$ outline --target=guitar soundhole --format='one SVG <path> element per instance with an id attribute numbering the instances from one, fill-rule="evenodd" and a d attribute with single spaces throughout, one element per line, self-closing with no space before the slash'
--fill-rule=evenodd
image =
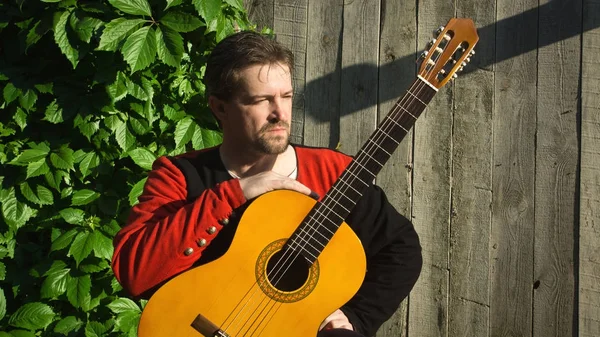
<path id="1" fill-rule="evenodd" d="M 288 250 L 280 250 L 271 256 L 267 264 L 267 277 L 270 283 L 276 288 L 281 291 L 290 292 L 300 289 L 307 281 L 309 274 L 310 266 L 304 257 L 295 252 Z"/>

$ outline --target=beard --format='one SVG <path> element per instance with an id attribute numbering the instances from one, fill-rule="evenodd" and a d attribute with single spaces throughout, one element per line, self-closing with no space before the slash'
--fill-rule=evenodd
<path id="1" fill-rule="evenodd" d="M 256 150 L 262 153 L 269 154 L 282 154 L 287 148 L 290 143 L 289 140 L 289 124 L 283 121 L 278 121 L 280 122 L 266 124 L 260 129 L 259 133 L 259 137 L 255 143 Z M 280 128 L 285 127 L 287 131 L 284 135 L 270 135 L 269 131 L 276 128 Z"/>

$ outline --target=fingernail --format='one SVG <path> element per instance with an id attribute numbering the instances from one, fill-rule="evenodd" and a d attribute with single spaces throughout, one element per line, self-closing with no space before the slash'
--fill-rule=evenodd
<path id="1" fill-rule="evenodd" d="M 311 193 L 308 195 L 312 198 L 316 200 L 319 200 L 320 196 L 315 192 L 311 190 Z"/>

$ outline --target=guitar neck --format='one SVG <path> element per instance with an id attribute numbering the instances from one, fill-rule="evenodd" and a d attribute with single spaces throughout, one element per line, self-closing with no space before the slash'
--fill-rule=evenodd
<path id="1" fill-rule="evenodd" d="M 367 189 L 373 182 L 376 176 L 391 156 L 438 90 L 430 85 L 419 76 L 407 92 L 395 104 L 388 114 L 358 152 L 321 202 L 317 203 L 291 237 L 289 242 L 296 243 L 303 249 L 307 251 L 307 259 L 316 259 Z"/>

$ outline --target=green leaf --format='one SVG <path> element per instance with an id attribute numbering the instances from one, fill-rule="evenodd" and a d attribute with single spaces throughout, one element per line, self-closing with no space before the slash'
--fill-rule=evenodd
<path id="1" fill-rule="evenodd" d="M 108 329 L 103 325 L 101 323 L 92 321 L 88 321 L 88 322 L 85 328 L 85 337 L 103 337 Z"/>
<path id="2" fill-rule="evenodd" d="M 6 308 L 7 304 L 4 292 L 2 288 L 0 288 L 0 321 L 5 317 L 6 313 Z"/>
<path id="3" fill-rule="evenodd" d="M 129 151 L 129 155 L 136 164 L 142 168 L 147 170 L 151 170 L 153 162 L 156 160 L 156 156 L 148 150 L 144 148 L 139 148 Z"/>
<path id="4" fill-rule="evenodd" d="M 124 58 L 131 68 L 132 73 L 145 68 L 151 64 L 156 59 L 156 42 L 155 31 L 150 26 L 146 26 L 139 29 L 128 37 L 121 50 Z"/>
<path id="5" fill-rule="evenodd" d="M 118 130 L 118 128 L 124 124 L 124 122 L 116 115 L 112 115 L 105 118 L 104 121 L 105 126 L 109 129 L 114 133 Z"/>
<path id="6" fill-rule="evenodd" d="M 78 318 L 74 316 L 67 316 L 59 321 L 54 328 L 53 332 L 62 334 L 66 336 L 67 335 L 71 332 L 75 331 L 76 332 L 82 327 L 84 323 Z"/>
<path id="7" fill-rule="evenodd" d="M 118 72 L 117 76 L 114 82 L 107 86 L 107 91 L 111 97 L 113 102 L 117 102 L 121 100 L 127 96 L 127 78 L 122 72 Z"/>
<path id="8" fill-rule="evenodd" d="M 32 217 L 34 213 L 32 209 L 26 205 L 17 201 L 15 194 L 15 190 L 13 186 L 10 189 L 2 191 L 7 195 L 2 201 L 2 212 L 4 219 L 13 231 L 15 231 L 19 228 L 25 225 L 28 220 Z"/>
<path id="9" fill-rule="evenodd" d="M 50 150 L 34 149 L 29 149 L 24 151 L 18 156 L 10 162 L 10 164 L 24 166 L 29 164 L 40 160 L 46 158 Z"/>
<path id="10" fill-rule="evenodd" d="M 158 21 L 163 24 L 163 25 L 177 32 L 190 32 L 195 30 L 204 25 L 202 21 L 195 16 L 188 13 L 176 11 L 169 11 Z"/>
<path id="11" fill-rule="evenodd" d="M 109 0 L 109 3 L 118 9 L 128 14 L 137 15 L 141 15 L 152 16 L 151 9 L 150 5 L 147 0 Z"/>
<path id="12" fill-rule="evenodd" d="M 73 240 L 73 238 L 80 232 L 75 228 L 73 228 L 57 237 L 52 243 L 51 246 L 51 251 L 54 251 L 63 249 L 70 245 Z"/>
<path id="13" fill-rule="evenodd" d="M 16 99 L 21 95 L 21 90 L 17 88 L 11 83 L 7 83 L 5 87 L 4 88 L 3 93 L 4 99 L 7 104 L 10 103 Z"/>
<path id="14" fill-rule="evenodd" d="M 69 170 L 73 170 L 75 161 L 74 162 L 73 150 L 67 147 L 61 147 L 57 153 L 52 153 L 50 156 L 50 160 L 54 167 L 61 169 Z"/>
<path id="15" fill-rule="evenodd" d="M 199 15 L 203 17 L 206 23 L 213 21 L 221 12 L 221 8 L 222 0 L 192 0 L 193 3 Z"/>
<path id="16" fill-rule="evenodd" d="M 25 304 L 18 308 L 10 317 L 8 324 L 20 328 L 32 330 L 45 329 L 53 320 L 56 315 L 50 307 L 44 303 L 34 302 Z"/>
<path id="17" fill-rule="evenodd" d="M 166 0 L 167 4 L 167 5 L 164 10 L 168 10 L 166 9 L 173 7 L 180 5 L 183 1 L 184 0 Z"/>
<path id="18" fill-rule="evenodd" d="M 41 93 L 52 94 L 53 92 L 53 83 L 47 83 L 43 84 L 37 84 L 33 86 Z"/>
<path id="19" fill-rule="evenodd" d="M 123 151 L 126 152 L 130 150 L 135 146 L 136 140 L 132 133 L 130 132 L 125 123 L 124 123 L 117 127 L 115 134 L 115 137 L 117 142 Z"/>
<path id="20" fill-rule="evenodd" d="M 44 120 L 54 124 L 58 124 L 63 122 L 64 121 L 62 108 L 58 107 L 57 100 L 55 99 L 48 105 L 45 111 L 45 117 L 41 120 Z"/>
<path id="21" fill-rule="evenodd" d="M 54 199 L 53 194 L 50 190 L 42 185 L 38 185 L 37 188 L 37 195 L 40 201 L 41 206 L 42 205 L 51 205 L 54 203 Z"/>
<path id="22" fill-rule="evenodd" d="M 72 12 L 67 11 L 63 12 L 54 29 L 54 38 L 57 45 L 58 45 L 62 52 L 72 64 L 74 69 L 76 67 L 79 61 L 79 53 L 70 43 L 68 38 L 66 29 L 69 18 Z"/>
<path id="23" fill-rule="evenodd" d="M 186 117 L 177 123 L 174 135 L 175 143 L 175 147 L 178 148 L 183 145 L 189 142 L 192 138 L 197 127 L 196 123 L 192 119 L 191 117 Z"/>
<path id="24" fill-rule="evenodd" d="M 27 113 L 24 111 L 19 107 L 17 107 L 17 112 L 13 115 L 13 119 L 17 124 L 20 128 L 22 132 L 23 131 L 27 125 Z"/>
<path id="25" fill-rule="evenodd" d="M 93 250 L 95 256 L 99 258 L 103 258 L 110 261 L 112 258 L 114 252 L 114 248 L 112 239 L 106 236 L 99 231 L 94 231 L 93 233 L 95 237 L 94 239 L 95 243 Z"/>
<path id="26" fill-rule="evenodd" d="M 142 19 L 133 19 L 129 20 L 124 18 L 118 18 L 113 20 L 106 25 L 101 37 L 99 45 L 97 49 L 99 50 L 112 51 L 116 51 L 123 40 L 135 29 L 147 21 Z"/>
<path id="27" fill-rule="evenodd" d="M 225 2 L 232 6 L 240 11 L 245 11 L 244 5 L 242 0 L 225 0 Z"/>
<path id="28" fill-rule="evenodd" d="M 25 330 L 11 330 L 10 333 L 10 337 L 38 337 L 33 332 Z M 0 336 L 1 337 L 1 334 Z"/>
<path id="29" fill-rule="evenodd" d="M 122 332 L 128 332 L 134 329 L 138 326 L 140 317 L 141 317 L 141 313 L 137 312 L 126 312 L 118 315 L 115 321 L 115 328 Z"/>
<path id="30" fill-rule="evenodd" d="M 40 294 L 42 299 L 49 298 L 56 298 L 61 295 L 65 293 L 67 289 L 67 285 L 70 278 L 70 268 L 63 267 L 59 269 L 55 268 L 47 273 L 48 274 L 45 280 L 43 281 Z M 61 260 L 61 266 L 66 266 Z"/>
<path id="31" fill-rule="evenodd" d="M 85 212 L 81 210 L 72 208 L 67 208 L 60 211 L 58 212 L 61 216 L 67 223 L 72 224 L 81 224 L 83 221 L 85 216 Z"/>
<path id="32" fill-rule="evenodd" d="M 128 298 L 122 297 L 115 300 L 106 306 L 114 313 L 117 314 L 128 312 L 134 312 L 138 313 L 142 311 L 140 309 L 139 307 L 135 302 Z"/>
<path id="33" fill-rule="evenodd" d="M 84 205 L 88 204 L 97 199 L 100 195 L 100 194 L 91 190 L 85 189 L 75 192 L 75 193 L 72 197 L 72 201 L 71 205 L 75 206 Z"/>
<path id="34" fill-rule="evenodd" d="M 98 155 L 94 152 L 89 152 L 84 156 L 79 165 L 79 168 L 84 178 L 89 175 L 94 168 L 98 167 L 100 163 L 100 159 Z"/>
<path id="35" fill-rule="evenodd" d="M 19 102 L 22 107 L 27 111 L 31 111 L 36 102 L 38 98 L 38 97 L 34 90 L 28 89 L 25 94 L 20 96 L 19 98 Z"/>
<path id="36" fill-rule="evenodd" d="M 167 117 L 169 120 L 174 121 L 178 121 L 182 119 L 186 116 L 186 113 L 182 111 L 179 111 L 175 109 L 168 105 L 164 105 L 163 108 L 163 112 L 166 118 Z"/>
<path id="37" fill-rule="evenodd" d="M 0 262 L 0 281 L 1 281 L 5 280 L 6 276 L 6 267 L 4 263 L 2 262 Z M 0 320 L 2 319 L 0 316 Z"/>
<path id="38" fill-rule="evenodd" d="M 156 36 L 157 52 L 160 60 L 161 60 L 166 64 L 174 67 L 178 67 L 181 61 L 183 54 L 183 39 L 180 34 L 171 29 L 164 27 L 158 27 L 156 31 Z"/>
<path id="39" fill-rule="evenodd" d="M 129 201 L 131 206 L 135 205 L 138 201 L 138 197 L 142 194 L 145 183 L 147 179 L 147 177 L 142 179 L 135 184 L 131 190 L 129 194 Z"/>
<path id="40" fill-rule="evenodd" d="M 94 32 L 103 22 L 99 19 L 88 16 L 84 16 L 85 14 L 80 11 L 76 11 L 70 18 L 70 25 L 73 31 L 78 38 L 82 41 L 89 43 Z"/>
<path id="41" fill-rule="evenodd" d="M 33 203 L 40 205 L 42 203 L 41 202 L 31 187 L 30 187 L 28 182 L 23 182 L 23 183 L 19 185 L 20 189 L 21 192 L 26 199 Z"/>
<path id="42" fill-rule="evenodd" d="M 84 259 L 89 256 L 93 249 L 95 242 L 95 236 L 89 232 L 85 231 L 79 233 L 75 238 L 69 250 L 68 256 L 72 256 L 75 260 L 77 265 Z"/>
<path id="43" fill-rule="evenodd" d="M 41 160 L 34 162 L 30 163 L 27 168 L 27 172 L 26 179 L 46 174 L 50 171 L 50 169 L 45 160 L 46 159 L 41 159 Z"/>
<path id="44" fill-rule="evenodd" d="M 91 278 L 89 274 L 77 277 L 72 277 L 68 280 L 67 285 L 67 298 L 72 305 L 77 308 L 81 308 L 85 310 L 89 308 L 91 300 L 90 292 L 92 283 L 91 282 Z"/>

